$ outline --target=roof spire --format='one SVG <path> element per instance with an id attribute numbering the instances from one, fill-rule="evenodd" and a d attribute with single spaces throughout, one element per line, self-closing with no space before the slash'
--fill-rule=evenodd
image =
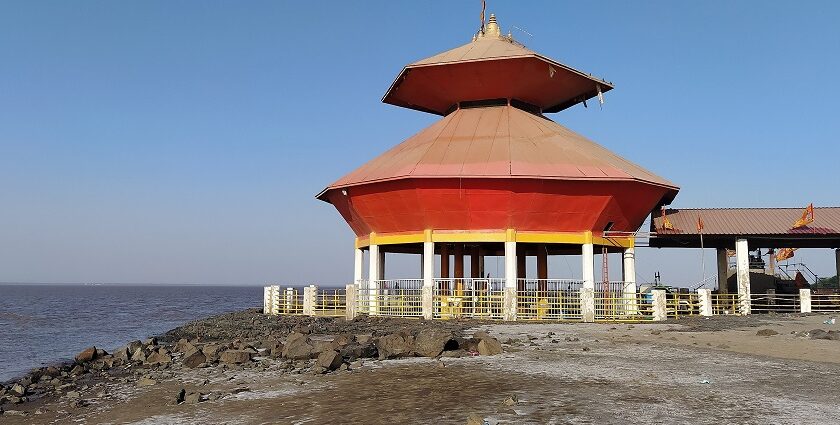
<path id="1" fill-rule="evenodd" d="M 501 31 L 500 27 L 497 22 L 496 15 L 491 13 L 487 24 L 482 26 L 481 30 L 473 36 L 473 41 L 487 37 L 490 38 L 497 38 L 501 37 Z"/>

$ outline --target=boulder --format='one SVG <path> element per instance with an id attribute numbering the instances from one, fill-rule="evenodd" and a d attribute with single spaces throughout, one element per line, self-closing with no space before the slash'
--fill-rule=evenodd
<path id="1" fill-rule="evenodd" d="M 97 349 L 94 345 L 82 351 L 75 356 L 75 361 L 78 363 L 82 363 L 89 362 L 97 358 Z"/>
<path id="2" fill-rule="evenodd" d="M 174 348 L 174 352 L 183 353 L 186 355 L 188 355 L 199 349 L 195 345 L 183 338 L 177 342 Z"/>
<path id="3" fill-rule="evenodd" d="M 146 363 L 151 364 L 168 364 L 172 362 L 172 358 L 165 349 L 160 351 L 152 352 L 146 359 Z"/>
<path id="4" fill-rule="evenodd" d="M 442 330 L 443 329 L 427 328 L 420 331 L 415 338 L 413 351 L 419 356 L 426 357 L 436 357 L 447 348 L 452 349 L 457 348 L 457 343 L 453 339 L 453 333 Z"/>
<path id="5" fill-rule="evenodd" d="M 117 359 L 126 362 L 130 360 L 132 352 L 131 354 L 126 347 L 122 347 L 122 348 L 117 349 L 113 354 L 114 359 Z"/>
<path id="6" fill-rule="evenodd" d="M 761 329 L 756 332 L 757 337 L 758 336 L 764 336 L 768 337 L 771 336 L 778 335 L 778 332 L 774 330 L 770 329 Z"/>
<path id="7" fill-rule="evenodd" d="M 313 348 L 313 352 L 317 354 L 328 351 L 333 351 L 334 349 L 332 341 L 313 341 L 312 344 Z"/>
<path id="8" fill-rule="evenodd" d="M 26 387 L 20 384 L 21 383 L 16 383 L 9 388 L 8 393 L 14 396 L 18 396 L 18 397 L 26 395 Z"/>
<path id="9" fill-rule="evenodd" d="M 135 340 L 128 343 L 125 348 L 126 348 L 129 354 L 132 354 L 143 346 L 142 342 L 138 340 Z"/>
<path id="10" fill-rule="evenodd" d="M 252 353 L 242 350 L 229 349 L 221 353 L 220 357 L 220 361 L 227 364 L 238 364 L 247 363 L 251 361 Z"/>
<path id="11" fill-rule="evenodd" d="M 341 355 L 337 352 L 333 350 L 322 352 L 317 359 L 317 365 L 324 368 L 329 371 L 333 371 L 339 368 L 343 363 L 343 359 Z"/>
<path id="12" fill-rule="evenodd" d="M 356 342 L 340 347 L 339 353 L 340 351 L 341 356 L 351 362 L 361 358 L 372 358 L 378 356 L 378 352 L 376 347 L 372 342 L 367 342 L 363 344 Z"/>
<path id="13" fill-rule="evenodd" d="M 313 354 L 317 354 L 314 350 L 314 348 L 308 336 L 300 333 L 292 333 L 288 338 L 284 346 L 282 353 L 282 357 L 289 359 L 298 360 L 313 358 Z"/>
<path id="14" fill-rule="evenodd" d="M 158 343 L 157 339 L 154 336 L 143 341 L 143 345 L 148 346 L 156 346 Z"/>
<path id="15" fill-rule="evenodd" d="M 413 346 L 413 339 L 398 333 L 382 336 L 377 342 L 377 348 L 380 361 L 381 360 L 395 358 L 406 357 L 411 354 Z"/>
<path id="16" fill-rule="evenodd" d="M 131 361 L 144 362 L 146 361 L 148 353 L 147 352 L 143 347 L 141 347 L 136 350 L 133 353 L 130 359 Z"/>
<path id="17" fill-rule="evenodd" d="M 356 335 L 344 333 L 346 334 L 341 334 L 334 338 L 331 344 L 333 349 L 338 349 L 356 341 Z"/>
<path id="18" fill-rule="evenodd" d="M 206 357 L 201 350 L 196 350 L 191 354 L 183 359 L 184 366 L 191 368 L 195 368 L 202 364 L 208 362 Z"/>
<path id="19" fill-rule="evenodd" d="M 502 353 L 502 346 L 500 342 L 495 338 L 489 337 L 481 340 L 478 344 L 478 353 L 483 356 L 488 356 L 500 354 Z"/>
<path id="20" fill-rule="evenodd" d="M 104 357 L 109 355 L 105 350 L 97 348 L 96 351 L 96 356 L 94 356 L 98 359 L 100 359 Z"/>
<path id="21" fill-rule="evenodd" d="M 208 344 L 203 346 L 201 350 L 208 358 L 213 358 L 217 357 L 219 352 L 223 351 L 226 348 L 221 345 L 217 344 Z"/>
<path id="22" fill-rule="evenodd" d="M 284 346 L 281 342 L 273 339 L 269 339 L 262 342 L 262 347 L 266 349 L 266 353 L 272 357 L 281 357 Z"/>

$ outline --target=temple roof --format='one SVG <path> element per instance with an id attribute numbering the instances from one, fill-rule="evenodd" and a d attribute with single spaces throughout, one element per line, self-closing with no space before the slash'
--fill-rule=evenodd
<path id="1" fill-rule="evenodd" d="M 679 189 L 674 184 L 621 157 L 596 143 L 542 116 L 511 106 L 492 106 L 488 107 L 458 109 L 452 113 L 330 185 L 327 190 L 375 182 L 407 178 L 526 178 L 603 181 L 639 181 L 672 189 L 668 198 L 673 198 Z"/>
<path id="2" fill-rule="evenodd" d="M 458 102 L 494 99 L 517 99 L 535 106 L 544 112 L 557 112 L 594 97 L 613 88 L 612 84 L 538 54 L 517 42 L 509 35 L 502 35 L 493 15 L 486 33 L 481 33 L 469 43 L 407 65 L 400 73 L 382 99 L 386 103 L 441 115 L 451 111 Z"/>

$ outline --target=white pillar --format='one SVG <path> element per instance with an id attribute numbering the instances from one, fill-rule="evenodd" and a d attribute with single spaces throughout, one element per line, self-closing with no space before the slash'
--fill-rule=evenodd
<path id="1" fill-rule="evenodd" d="M 505 243 L 505 280 L 504 303 L 504 310 L 503 315 L 505 320 L 511 321 L 516 320 L 517 308 L 516 292 L 517 288 L 517 266 L 516 241 L 509 241 Z"/>
<path id="2" fill-rule="evenodd" d="M 800 313 L 812 313 L 812 308 L 811 289 L 800 289 L 799 293 L 800 297 Z"/>
<path id="3" fill-rule="evenodd" d="M 281 291 L 279 285 L 271 285 L 271 302 L 270 306 L 271 314 L 276 315 L 280 313 L 280 305 Z"/>
<path id="4" fill-rule="evenodd" d="M 314 316 L 317 305 L 317 286 L 313 285 L 309 285 L 303 289 L 303 315 Z"/>
<path id="5" fill-rule="evenodd" d="M 636 278 L 635 267 L 635 251 L 633 247 L 629 247 L 624 250 L 623 255 L 623 266 L 622 270 L 623 278 L 623 295 L 625 310 L 626 315 L 636 315 L 638 311 Z"/>
<path id="6" fill-rule="evenodd" d="M 424 242 L 423 246 L 422 265 L 422 276 L 423 280 L 422 293 L 422 309 L 424 319 L 429 320 L 433 319 L 434 315 L 434 242 Z"/>
<path id="7" fill-rule="evenodd" d="M 580 289 L 580 297 L 581 317 L 582 321 L 590 323 L 595 321 L 595 304 L 594 289 L 585 287 Z"/>
<path id="8" fill-rule="evenodd" d="M 357 293 L 358 284 L 347 284 L 345 292 L 345 320 L 353 320 L 357 315 L 358 310 L 357 297 L 358 291 Z"/>
<path id="9" fill-rule="evenodd" d="M 360 284 L 363 277 L 363 267 L 364 253 L 362 249 L 357 248 L 355 249 L 354 268 L 354 273 L 353 284 L 358 285 Z"/>
<path id="10" fill-rule="evenodd" d="M 584 243 L 582 246 L 582 272 L 583 288 L 595 289 L 594 266 L 594 245 L 591 243 Z"/>
<path id="11" fill-rule="evenodd" d="M 369 247 L 369 268 L 367 293 L 369 313 L 374 315 L 378 313 L 378 306 L 379 282 L 382 278 L 383 265 L 381 263 L 383 259 L 378 245 L 372 244 Z"/>
<path id="12" fill-rule="evenodd" d="M 750 287 L 749 264 L 749 254 L 748 241 L 745 239 L 738 239 L 736 242 L 736 266 L 738 289 L 738 293 L 740 312 L 743 316 L 751 313 L 750 300 Z"/>
<path id="13" fill-rule="evenodd" d="M 264 286 L 264 302 L 263 313 L 266 315 L 273 315 L 274 313 L 272 310 L 272 298 L 273 286 Z"/>
<path id="14" fill-rule="evenodd" d="M 285 297 L 284 302 L 285 300 L 285 311 L 287 314 L 300 313 L 297 311 L 295 311 L 294 307 L 295 297 L 294 292 L 294 288 L 286 288 Z"/>
<path id="15" fill-rule="evenodd" d="M 667 296 L 665 290 L 651 290 L 652 296 L 653 321 L 662 321 L 666 320 L 667 316 Z"/>
<path id="16" fill-rule="evenodd" d="M 699 312 L 701 316 L 713 316 L 712 295 L 712 290 L 707 288 L 702 288 L 697 290 L 699 301 Z"/>

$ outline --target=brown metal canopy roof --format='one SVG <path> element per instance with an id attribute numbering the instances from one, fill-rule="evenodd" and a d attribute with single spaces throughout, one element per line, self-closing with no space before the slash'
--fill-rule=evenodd
<path id="1" fill-rule="evenodd" d="M 672 183 L 623 158 L 592 141 L 544 117 L 510 106 L 459 109 L 332 184 L 326 190 L 403 178 L 527 178 L 604 181 L 640 181 L 672 189 L 664 201 L 667 205 L 676 195 L 678 187 Z"/>
<path id="2" fill-rule="evenodd" d="M 538 54 L 513 40 L 510 36 L 501 35 L 494 17 L 490 16 L 493 31 L 479 37 L 469 43 L 408 65 L 402 70 L 382 99 L 386 103 L 427 112 L 443 115 L 459 102 L 501 98 L 506 99 L 517 99 L 536 106 L 544 112 L 557 112 L 594 97 L 613 88 L 612 84 Z"/>
<path id="3" fill-rule="evenodd" d="M 700 247 L 699 233 L 697 228 L 698 218 L 702 218 L 704 247 L 733 248 L 736 239 L 745 238 L 752 247 L 775 248 L 789 247 L 794 248 L 840 248 L 840 207 L 814 207 L 814 222 L 807 226 L 792 230 L 793 225 L 802 215 L 804 208 L 720 208 L 698 209 L 666 209 L 665 214 L 674 228 L 670 230 L 664 228 L 662 213 L 655 213 L 651 223 L 651 231 L 657 234 L 650 239 L 650 247 Z"/>

